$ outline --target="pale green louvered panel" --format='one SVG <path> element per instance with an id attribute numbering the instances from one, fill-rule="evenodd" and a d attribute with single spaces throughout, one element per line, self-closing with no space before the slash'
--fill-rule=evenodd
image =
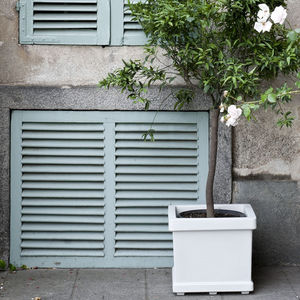
<path id="1" fill-rule="evenodd" d="M 44 123 L 22 122 L 22 197 L 21 257 L 52 256 L 104 256 L 104 150 L 104 138 L 103 133 L 104 129 L 102 124 L 77 123 Z"/>
<path id="2" fill-rule="evenodd" d="M 208 114 L 204 112 L 195 113 L 159 112 L 153 127 L 155 131 L 155 142 L 143 142 L 140 136 L 148 130 L 155 115 L 155 112 L 80 112 L 14 111 L 12 115 L 11 204 L 11 262 L 19 266 L 23 265 L 46 267 L 170 267 L 172 263 L 172 238 L 167 227 L 167 205 L 172 204 L 203 202 L 208 155 Z"/>
<path id="3" fill-rule="evenodd" d="M 167 207 L 171 204 L 182 203 L 195 203 L 198 199 L 198 133 L 197 123 L 157 123 L 152 127 L 155 131 L 155 143 L 149 140 L 145 142 L 141 141 L 140 136 L 152 125 L 148 123 L 134 124 L 126 123 L 116 123 L 116 233 L 115 256 L 172 256 L 172 235 L 168 231 Z"/>
<path id="4" fill-rule="evenodd" d="M 27 44 L 76 44 L 105 45 L 109 44 L 110 32 L 110 13 L 109 0 L 20 0 L 19 4 L 20 14 L 20 43 Z"/>

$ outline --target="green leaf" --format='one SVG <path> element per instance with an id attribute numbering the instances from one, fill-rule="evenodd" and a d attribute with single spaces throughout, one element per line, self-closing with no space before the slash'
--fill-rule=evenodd
<path id="1" fill-rule="evenodd" d="M 277 95 L 273 93 L 272 93 L 268 95 L 268 101 L 271 103 L 276 103 L 277 99 Z"/>
<path id="2" fill-rule="evenodd" d="M 289 31 L 287 35 L 288 39 L 293 42 L 297 40 L 298 36 L 297 32 L 293 30 L 294 31 Z"/>

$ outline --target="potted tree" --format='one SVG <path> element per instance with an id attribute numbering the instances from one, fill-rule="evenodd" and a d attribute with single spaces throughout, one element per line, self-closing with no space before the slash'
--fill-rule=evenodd
<path id="1" fill-rule="evenodd" d="M 150 106 L 150 101 L 147 97 L 147 91 L 151 84 L 159 85 L 161 89 L 170 84 L 179 76 L 186 84 L 171 95 L 176 99 L 175 110 L 179 110 L 187 103 L 193 100 L 195 93 L 202 92 L 209 96 L 211 100 L 210 118 L 211 122 L 209 169 L 206 188 L 206 205 L 194 207 L 182 206 L 169 206 L 169 228 L 173 233 L 174 255 L 173 282 L 173 291 L 179 294 L 187 292 L 200 292 L 239 291 L 245 294 L 253 290 L 251 275 L 252 230 L 256 228 L 256 217 L 250 205 L 214 205 L 213 194 L 218 138 L 218 124 L 219 120 L 229 127 L 237 125 L 240 117 L 244 116 L 248 120 L 255 119 L 255 111 L 261 107 L 270 108 L 279 116 L 277 125 L 291 127 L 293 119 L 291 112 L 284 110 L 284 104 L 291 101 L 293 94 L 298 93 L 300 85 L 300 75 L 295 81 L 296 87 L 290 88 L 287 83 L 277 88 L 272 87 L 272 80 L 280 75 L 297 74 L 300 64 L 300 46 L 299 29 L 288 28 L 285 21 L 287 14 L 285 0 L 265 0 L 263 4 L 258 0 L 147 0 L 143 2 L 128 4 L 134 17 L 142 26 L 148 38 L 148 43 L 145 47 L 145 61 L 137 60 L 124 61 L 124 67 L 116 70 L 100 82 L 101 87 L 117 86 L 128 93 L 128 97 L 134 101 L 144 103 L 146 111 Z M 151 129 L 144 135 L 153 138 L 155 132 Z M 224 257 L 216 251 L 219 247 L 223 248 Z"/>

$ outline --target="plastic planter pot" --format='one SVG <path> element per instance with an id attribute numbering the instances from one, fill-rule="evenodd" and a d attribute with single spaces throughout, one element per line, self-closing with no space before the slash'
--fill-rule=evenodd
<path id="1" fill-rule="evenodd" d="M 206 205 L 187 205 L 169 206 L 168 214 L 169 216 L 169 230 L 173 232 L 174 265 L 172 272 L 172 278 L 173 292 L 178 294 L 207 292 L 214 295 L 218 292 L 239 292 L 246 294 L 253 290 L 253 283 L 251 278 L 252 256 L 252 232 L 256 227 L 256 217 L 252 207 L 248 204 L 223 204 L 214 206 L 218 209 L 232 210 L 244 213 L 246 217 L 224 218 L 180 218 L 179 214 L 185 211 L 199 209 L 205 209 Z"/>

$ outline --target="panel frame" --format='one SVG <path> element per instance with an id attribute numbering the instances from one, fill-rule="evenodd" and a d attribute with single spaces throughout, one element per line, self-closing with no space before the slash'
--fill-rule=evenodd
<path id="1" fill-rule="evenodd" d="M 18 4 L 19 14 L 19 44 L 47 44 L 78 45 L 109 45 L 110 39 L 110 0 L 98 0 L 97 3 L 98 10 L 97 11 L 97 30 L 95 34 L 90 36 L 68 35 L 63 35 L 59 36 L 51 35 L 43 34 L 45 35 L 34 35 L 33 30 L 33 0 L 19 0 L 19 6 Z"/>

